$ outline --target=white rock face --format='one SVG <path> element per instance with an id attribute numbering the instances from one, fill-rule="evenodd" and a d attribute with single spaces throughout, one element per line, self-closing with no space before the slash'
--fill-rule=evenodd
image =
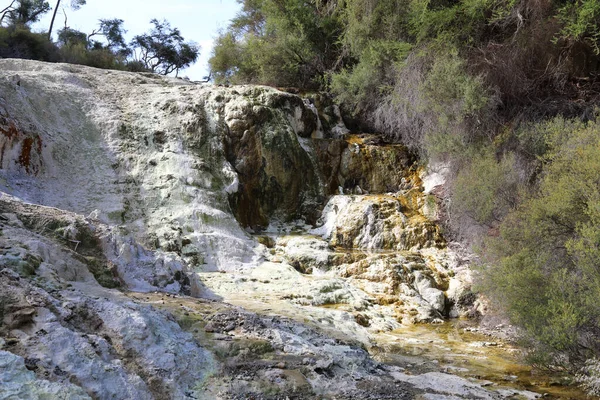
<path id="1" fill-rule="evenodd" d="M 0 60 L 0 147 L 1 151 L 0 190 L 28 202 L 50 206 L 86 215 L 91 213 L 102 222 L 120 226 L 119 255 L 125 258 L 145 258 L 141 248 L 127 248 L 133 240 L 148 248 L 174 249 L 182 247 L 182 242 L 191 242 L 199 250 L 196 258 L 189 253 L 188 261 L 200 270 L 233 269 L 251 265 L 261 258 L 261 248 L 246 235 L 230 212 L 227 195 L 237 190 L 238 177 L 226 159 L 223 146 L 224 133 L 243 116 L 233 115 L 239 101 L 248 103 L 247 97 L 232 89 L 195 86 L 179 80 L 112 71 L 102 71 L 71 65 L 54 65 L 22 60 Z M 258 101 L 267 102 L 275 92 L 265 88 L 251 95 L 262 96 Z M 19 86 L 13 78 L 18 75 Z"/>
<path id="2" fill-rule="evenodd" d="M 424 173 L 424 176 L 421 178 L 423 183 L 423 190 L 425 194 L 431 193 L 434 189 L 443 187 L 447 180 L 450 172 L 449 166 L 443 163 L 437 163 L 439 164 L 430 165 Z"/>
<path id="3" fill-rule="evenodd" d="M 183 398 L 209 375 L 215 366 L 212 355 L 200 346 L 168 315 L 130 301 L 122 292 L 101 287 L 87 267 L 102 262 L 100 257 L 91 261 L 89 243 L 79 243 L 78 253 L 73 250 L 73 243 L 56 236 L 47 228 L 56 223 L 45 207 L 19 209 L 17 204 L 0 202 L 0 210 L 12 207 L 17 213 L 12 220 L 0 212 L 0 309 L 0 334 L 11 339 L 11 344 L 1 339 L 0 348 L 11 352 L 0 351 L 0 398 L 21 399 L 71 398 L 128 399 Z M 23 358 L 37 375 L 22 368 Z M 40 229 L 45 235 L 35 233 L 31 229 Z M 63 223 L 73 216 L 66 213 Z M 45 377 L 54 383 L 43 380 L 40 376 Z M 77 387 L 68 383 L 75 382 Z"/>

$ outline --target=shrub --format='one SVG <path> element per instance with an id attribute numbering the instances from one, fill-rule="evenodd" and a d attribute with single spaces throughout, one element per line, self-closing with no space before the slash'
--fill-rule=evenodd
<path id="1" fill-rule="evenodd" d="M 490 100 L 488 93 L 480 77 L 471 76 L 465 69 L 464 61 L 455 53 L 437 56 L 430 70 L 425 77 L 421 87 L 425 102 L 421 107 L 427 107 L 422 112 L 431 113 L 435 121 L 432 128 L 425 132 L 424 143 L 427 154 L 434 158 L 448 154 L 462 154 L 464 146 L 478 140 L 477 131 L 466 124 L 470 120 L 476 120 L 480 113 L 485 110 Z"/>
<path id="2" fill-rule="evenodd" d="M 549 149 L 544 157 L 545 166 L 538 191 L 526 198 L 516 210 L 510 213 L 500 226 L 500 236 L 487 241 L 484 251 L 490 266 L 485 269 L 483 287 L 502 305 L 507 309 L 513 321 L 525 329 L 525 335 L 533 347 L 532 359 L 544 365 L 556 365 L 576 369 L 591 357 L 600 355 L 600 308 L 597 303 L 600 290 L 600 185 L 600 126 L 594 122 L 567 121 L 558 119 L 546 125 L 555 128 L 562 125 L 565 129 L 550 129 L 546 137 Z"/>
<path id="3" fill-rule="evenodd" d="M 47 39 L 46 34 L 42 33 L 34 33 L 24 26 L 12 26 L 7 28 L 0 27 L 0 57 L 5 58 L 12 58 L 35 59 L 45 61 L 58 61 L 59 57 L 57 47 Z"/>
<path id="4" fill-rule="evenodd" d="M 599 44 L 600 38 L 600 30 L 599 26 L 600 20 L 600 1 L 596 0 L 580 0 L 575 2 L 566 2 L 558 11 L 558 18 L 563 24 L 559 38 L 577 42 L 586 42 L 592 47 L 596 55 L 600 54 L 600 48 Z"/>
<path id="5" fill-rule="evenodd" d="M 331 85 L 331 91 L 337 96 L 337 100 L 352 107 L 355 115 L 372 108 L 380 98 L 390 93 L 389 76 L 395 73 L 399 64 L 405 60 L 412 47 L 407 42 L 383 41 L 372 41 L 363 51 L 358 63 L 351 69 L 347 68 L 337 73 L 332 74 Z"/>
<path id="6" fill-rule="evenodd" d="M 88 49 L 84 43 L 70 43 L 61 47 L 59 53 L 62 61 L 68 63 L 85 65 L 105 69 L 123 69 L 124 67 L 115 55 L 115 54 L 108 49 L 103 48 L 95 49 Z"/>
<path id="7" fill-rule="evenodd" d="M 488 150 L 473 157 L 458 174 L 453 186 L 452 202 L 451 211 L 455 218 L 459 219 L 462 215 L 466 215 L 479 223 L 490 227 L 498 224 L 508 212 L 515 208 L 518 203 L 518 197 L 523 185 L 519 176 L 514 152 L 503 155 L 498 162 L 493 151 Z"/>
<path id="8" fill-rule="evenodd" d="M 466 70 L 465 62 L 454 49 L 441 49 L 435 46 L 413 51 L 404 62 L 396 64 L 397 73 L 392 86 L 385 98 L 375 102 L 377 108 L 368 116 L 376 129 L 385 133 L 388 138 L 395 141 L 401 141 L 419 153 L 423 158 L 431 160 L 454 160 L 461 159 L 470 147 L 476 148 L 493 140 L 488 124 L 493 121 L 490 117 L 496 105 L 496 96 L 485 87 L 480 77 L 473 76 Z"/>
<path id="9" fill-rule="evenodd" d="M 308 89 L 317 89 L 325 86 L 325 75 L 338 60 L 339 46 L 338 38 L 341 28 L 336 17 L 319 1 L 281 0 L 250 1 L 246 0 L 241 13 L 232 22 L 227 32 L 221 34 L 217 40 L 212 57 L 209 61 L 212 71 L 219 80 L 229 79 L 233 82 L 258 83 L 276 86 L 292 86 Z"/>

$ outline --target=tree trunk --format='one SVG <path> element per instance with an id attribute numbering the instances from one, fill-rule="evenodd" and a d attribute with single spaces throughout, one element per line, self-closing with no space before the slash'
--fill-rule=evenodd
<path id="1" fill-rule="evenodd" d="M 50 25 L 48 33 L 48 40 L 51 41 L 51 36 L 56 16 L 61 0 L 57 0 L 56 6 L 54 11 L 53 14 Z"/>

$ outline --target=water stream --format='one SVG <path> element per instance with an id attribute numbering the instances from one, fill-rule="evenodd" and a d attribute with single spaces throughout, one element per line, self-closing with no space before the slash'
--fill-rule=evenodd
<path id="1" fill-rule="evenodd" d="M 568 385 L 565 376 L 537 370 L 523 362 L 524 351 L 504 341 L 471 331 L 477 329 L 474 321 L 454 319 L 438 325 L 427 324 L 406 326 L 390 332 L 378 334 L 378 341 L 383 350 L 378 356 L 380 360 L 389 363 L 409 364 L 417 367 L 421 365 L 427 368 L 434 368 L 471 379 L 483 381 L 484 385 L 510 387 L 515 389 L 532 391 L 551 398 L 570 399 L 587 399 L 586 395 L 578 388 Z"/>

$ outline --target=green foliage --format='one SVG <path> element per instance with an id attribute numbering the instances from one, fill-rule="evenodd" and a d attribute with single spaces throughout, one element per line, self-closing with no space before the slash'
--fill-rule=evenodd
<path id="1" fill-rule="evenodd" d="M 26 26 L 12 26 L 7 28 L 0 27 L 0 57 L 7 58 L 14 58 L 35 59 L 45 61 L 58 61 L 57 49 L 55 45 L 48 41 L 45 34 L 31 32 Z"/>
<path id="2" fill-rule="evenodd" d="M 196 44 L 189 42 L 185 42 L 180 32 L 177 28 L 172 28 L 169 23 L 165 20 L 161 22 L 156 19 L 152 19 L 151 22 L 154 26 L 149 33 L 135 36 L 131 44 L 134 52 L 136 61 L 143 63 L 146 68 L 152 72 L 167 75 L 173 72 L 178 73 L 180 69 L 187 67 L 197 60 L 199 53 L 199 48 Z M 115 28 L 113 23 L 112 26 L 105 27 L 108 35 L 115 40 L 120 40 L 113 38 L 111 28 Z M 117 34 L 118 30 L 119 23 L 117 23 Z"/>
<path id="3" fill-rule="evenodd" d="M 575 41 L 582 41 L 587 43 L 593 48 L 596 55 L 600 54 L 600 1 L 596 0 L 579 0 L 572 2 L 568 2 L 558 10 L 558 18 L 563 24 L 559 38 Z"/>
<path id="4" fill-rule="evenodd" d="M 85 33 L 72 29 L 68 28 L 64 28 L 58 32 L 58 44 L 62 46 L 66 46 L 80 44 L 87 48 L 88 37 Z"/>
<path id="5" fill-rule="evenodd" d="M 226 32 L 217 37 L 211 59 L 210 60 L 211 69 L 214 75 L 213 79 L 217 82 L 225 82 L 231 80 L 243 82 L 253 82 L 254 69 L 248 66 L 248 53 L 242 50 L 243 45 L 238 43 L 238 40 L 234 34 L 230 32 Z"/>
<path id="6" fill-rule="evenodd" d="M 119 59 L 110 50 L 102 48 L 97 48 L 89 49 L 84 42 L 70 42 L 60 48 L 59 53 L 61 60 L 68 63 L 84 65 L 106 69 L 124 69 L 125 65 L 121 63 Z"/>
<path id="7" fill-rule="evenodd" d="M 481 224 L 490 226 L 500 221 L 512 209 L 517 205 L 518 197 L 522 189 L 518 171 L 516 167 L 514 154 L 507 154 L 498 161 L 494 153 L 488 150 L 473 157 L 459 173 L 454 183 L 454 188 L 452 200 L 452 214 L 467 215 Z"/>
<path id="8" fill-rule="evenodd" d="M 111 50 L 109 46 L 105 47 L 100 43 L 96 42 L 90 43 L 89 36 L 82 32 L 68 28 L 64 28 L 58 32 L 58 43 L 60 47 L 58 51 L 58 55 L 61 61 L 74 64 L 86 65 L 99 68 L 108 69 L 123 69 L 125 65 L 123 56 L 119 52 Z"/>
<path id="9" fill-rule="evenodd" d="M 98 33 L 104 36 L 107 43 L 106 47 L 116 54 L 123 57 L 130 55 L 131 51 L 126 42 L 124 36 L 127 31 L 123 28 L 124 21 L 121 19 L 101 19 L 100 21 Z M 92 37 L 93 33 L 87 37 Z"/>
<path id="10" fill-rule="evenodd" d="M 38 21 L 42 15 L 46 13 L 50 10 L 50 6 L 48 2 L 44 0 L 16 0 L 3 10 L 0 16 L 0 24 L 6 22 L 10 26 L 24 26 Z"/>
<path id="11" fill-rule="evenodd" d="M 347 104 L 351 104 L 356 112 L 366 107 L 366 104 L 371 103 L 389 92 L 390 88 L 387 84 L 389 75 L 394 74 L 398 65 L 404 60 L 412 47 L 409 43 L 381 40 L 377 41 L 373 40 L 364 48 L 357 64 L 352 68 L 346 68 L 337 73 L 332 74 L 331 85 L 331 90 L 337 97 L 338 101 Z"/>
<path id="12" fill-rule="evenodd" d="M 434 116 L 434 120 L 431 124 L 432 128 L 425 133 L 424 142 L 428 157 L 435 158 L 446 155 L 456 156 L 465 151 L 465 147 L 481 138 L 471 136 L 472 132 L 463 124 L 466 120 L 475 118 L 484 111 L 490 100 L 481 78 L 472 76 L 466 71 L 464 61 L 456 54 L 437 56 L 431 68 L 426 74 L 420 88 L 424 101 L 419 112 L 426 112 Z"/>
<path id="13" fill-rule="evenodd" d="M 248 0 L 244 2 L 242 11 L 232 22 L 228 30 L 222 33 L 217 40 L 209 64 L 217 82 L 225 81 L 269 84 L 277 86 L 295 86 L 303 88 L 316 88 L 325 86 L 327 72 L 333 68 L 337 61 L 339 52 L 338 37 L 341 31 L 341 27 L 335 14 L 330 14 L 320 1 L 282 0 Z"/>
<path id="14" fill-rule="evenodd" d="M 387 0 L 374 1 L 370 0 L 346 0 L 343 4 L 341 13 L 345 27 L 343 37 L 343 41 L 350 51 L 360 59 L 360 55 L 371 45 L 371 41 L 378 41 L 389 42 L 394 41 L 403 42 L 408 39 L 407 34 L 408 15 L 406 12 L 409 6 L 409 1 Z"/>
<path id="15" fill-rule="evenodd" d="M 596 333 L 600 322 L 600 308 L 596 302 L 600 292 L 600 223 L 600 126 L 594 122 L 586 123 L 558 119 L 546 124 L 548 151 L 544 158 L 546 164 L 538 191 L 529 197 L 501 223 L 499 238 L 488 240 L 487 257 L 494 266 L 487 268 L 484 286 L 508 311 L 515 322 L 524 327 L 536 351 L 534 355 L 545 364 L 579 365 L 587 358 L 600 355 L 600 341 Z"/>
<path id="16" fill-rule="evenodd" d="M 444 118 L 459 120 L 474 115 L 486 105 L 487 99 L 486 91 L 480 78 L 472 76 L 466 72 L 464 61 L 456 54 L 451 54 L 446 56 L 437 57 L 423 84 L 422 89 L 430 105 L 434 107 L 434 111 L 444 115 Z"/>
<path id="17" fill-rule="evenodd" d="M 422 0 L 411 0 L 409 11 L 409 31 L 418 43 L 428 39 L 440 38 L 442 43 L 460 44 L 462 45 L 472 43 L 479 39 L 479 35 L 485 30 L 488 18 L 495 1 L 491 0 L 464 0 L 459 2 Z"/>

